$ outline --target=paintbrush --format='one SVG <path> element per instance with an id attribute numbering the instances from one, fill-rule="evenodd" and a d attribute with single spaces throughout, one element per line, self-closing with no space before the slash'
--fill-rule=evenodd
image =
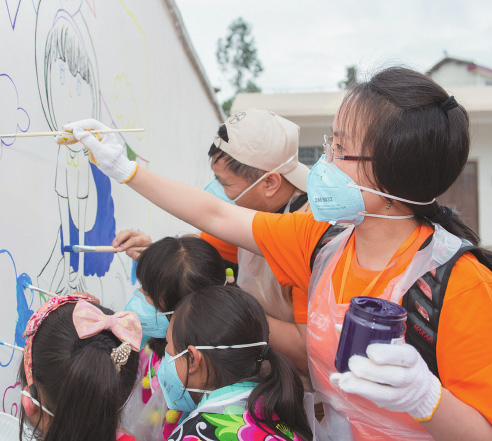
<path id="1" fill-rule="evenodd" d="M 29 288 L 35 291 L 37 291 L 45 294 L 51 297 L 57 297 L 57 295 L 41 288 L 37 287 L 27 283 L 28 282 L 24 282 L 23 285 L 23 289 Z"/>
<path id="2" fill-rule="evenodd" d="M 9 138 L 32 137 L 47 136 L 68 135 L 72 135 L 72 131 L 52 131 L 50 132 L 22 132 L 10 134 L 0 134 L 0 138 Z M 104 129 L 98 130 L 86 129 L 92 133 L 109 133 L 132 132 L 141 132 L 145 130 L 144 128 L 130 128 L 126 129 Z"/>
<path id="3" fill-rule="evenodd" d="M 6 346 L 19 351 L 24 352 L 24 349 L 21 347 L 11 344 L 1 341 L 0 340 L 0 345 Z"/>
<path id="4" fill-rule="evenodd" d="M 116 253 L 120 252 L 119 249 L 111 246 L 99 246 L 75 245 L 73 246 L 65 246 L 64 251 L 68 252 L 72 251 L 76 253 L 87 252 L 105 252 Z M 139 251 L 141 252 L 147 249 L 147 247 L 131 247 L 124 251 Z"/>

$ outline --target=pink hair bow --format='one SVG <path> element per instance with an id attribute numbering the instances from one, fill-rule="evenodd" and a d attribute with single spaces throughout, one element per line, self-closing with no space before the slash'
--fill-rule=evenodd
<path id="1" fill-rule="evenodd" d="M 74 309 L 73 316 L 73 322 L 77 333 L 80 339 L 87 338 L 98 334 L 104 330 L 110 330 L 121 342 L 128 342 L 134 351 L 139 351 L 142 337 L 142 328 L 138 317 L 136 313 L 129 311 L 117 312 L 113 315 L 106 315 L 98 308 L 84 300 L 80 300 Z"/>

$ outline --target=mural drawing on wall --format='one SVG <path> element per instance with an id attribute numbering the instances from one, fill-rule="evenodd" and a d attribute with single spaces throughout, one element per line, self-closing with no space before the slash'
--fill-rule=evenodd
<path id="1" fill-rule="evenodd" d="M 88 161 L 88 151 L 79 143 L 71 145 L 59 145 L 55 178 L 55 191 L 57 195 L 60 217 L 60 226 L 50 257 L 38 276 L 38 284 L 57 294 L 63 294 L 73 290 L 82 291 L 87 289 L 84 277 L 92 275 L 102 276 L 108 271 L 114 256 L 109 253 L 74 253 L 71 248 L 75 245 L 105 244 L 111 242 L 115 234 L 114 210 L 110 180 Z M 85 118 L 100 119 L 99 80 L 96 57 L 92 41 L 80 9 L 81 2 L 62 2 L 66 6 L 71 5 L 71 10 L 52 8 L 53 2 L 40 1 L 38 8 L 36 27 L 36 70 L 39 94 L 46 120 L 51 130 L 59 130 L 64 123 Z"/>

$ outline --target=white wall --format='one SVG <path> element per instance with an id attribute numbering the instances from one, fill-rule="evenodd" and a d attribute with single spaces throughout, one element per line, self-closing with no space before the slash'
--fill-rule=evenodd
<path id="1" fill-rule="evenodd" d="M 466 64 L 461 64 L 450 62 L 441 66 L 437 71 L 432 74 L 433 79 L 444 87 L 465 87 L 467 86 L 480 87 L 492 84 L 492 75 L 483 73 L 477 70 L 473 70 L 469 71 Z"/>
<path id="2" fill-rule="evenodd" d="M 471 143 L 472 147 L 470 155 L 470 159 L 478 161 L 478 178 L 479 218 L 479 234 L 483 245 L 488 247 L 492 246 L 492 168 L 492 112 L 482 113 L 480 118 L 475 115 L 471 114 Z"/>
<path id="3" fill-rule="evenodd" d="M 145 7 L 140 0 L 74 0 L 36 0 L 21 2 L 7 2 L 8 9 L 2 6 L 0 36 L 2 43 L 2 65 L 0 69 L 0 133 L 47 131 L 74 120 L 96 117 L 106 124 L 118 127 L 144 127 L 144 134 L 126 134 L 118 140 L 125 140 L 140 157 L 139 162 L 153 171 L 202 187 L 212 176 L 208 164 L 207 152 L 219 122 L 218 112 L 178 38 L 164 0 L 145 0 Z M 128 228 L 140 229 L 150 233 L 154 239 L 195 230 L 191 227 L 157 209 L 126 186 L 106 181 L 91 170 L 84 153 L 57 146 L 52 137 L 4 139 L 0 146 L 0 280 L 2 304 L 0 311 L 0 340 L 20 344 L 22 331 L 31 311 L 37 309 L 43 301 L 39 294 L 21 288 L 19 275 L 50 291 L 65 292 L 83 288 L 101 298 L 106 306 L 121 310 L 134 289 L 132 281 L 132 261 L 125 255 L 109 256 L 110 262 L 92 261 L 86 256 L 85 268 L 67 270 L 70 254 L 61 252 L 60 227 L 63 223 L 65 244 L 83 241 L 89 245 L 109 244 L 115 232 Z M 70 44 L 78 45 L 81 53 L 87 54 L 93 68 L 90 82 L 71 74 L 68 64 L 59 59 L 45 64 L 49 32 L 61 23 L 75 35 Z M 16 415 L 20 393 L 15 377 L 20 355 L 0 345 L 0 392 L 3 399 L 3 411 Z M 82 235 L 73 227 L 74 236 L 69 241 L 70 213 L 73 223 L 88 234 Z M 53 73 L 45 83 L 45 66 L 51 66 Z M 108 187 L 108 195 L 95 185 L 96 181 Z M 90 269 L 98 268 L 102 276 L 88 274 Z"/>

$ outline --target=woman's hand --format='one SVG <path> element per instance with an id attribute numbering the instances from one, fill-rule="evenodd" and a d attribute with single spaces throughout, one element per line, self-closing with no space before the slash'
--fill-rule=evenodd
<path id="1" fill-rule="evenodd" d="M 89 160 L 99 168 L 103 173 L 121 183 L 126 183 L 133 177 L 139 165 L 134 161 L 130 161 L 127 157 L 124 147 L 119 144 L 114 133 L 104 134 L 93 134 L 89 130 L 110 130 L 110 128 L 99 122 L 93 119 L 87 119 L 63 125 L 63 129 L 68 130 L 73 132 L 73 136 L 89 151 Z"/>
<path id="2" fill-rule="evenodd" d="M 368 358 L 354 355 L 349 359 L 350 372 L 340 373 L 335 373 L 330 376 L 330 381 L 344 391 L 350 393 L 354 393 L 372 401 L 379 406 L 395 412 L 405 412 L 420 422 L 431 419 L 441 399 L 442 387 L 438 378 L 430 372 L 425 362 L 415 348 L 408 344 L 399 345 L 383 344 L 370 344 L 366 350 Z"/>

